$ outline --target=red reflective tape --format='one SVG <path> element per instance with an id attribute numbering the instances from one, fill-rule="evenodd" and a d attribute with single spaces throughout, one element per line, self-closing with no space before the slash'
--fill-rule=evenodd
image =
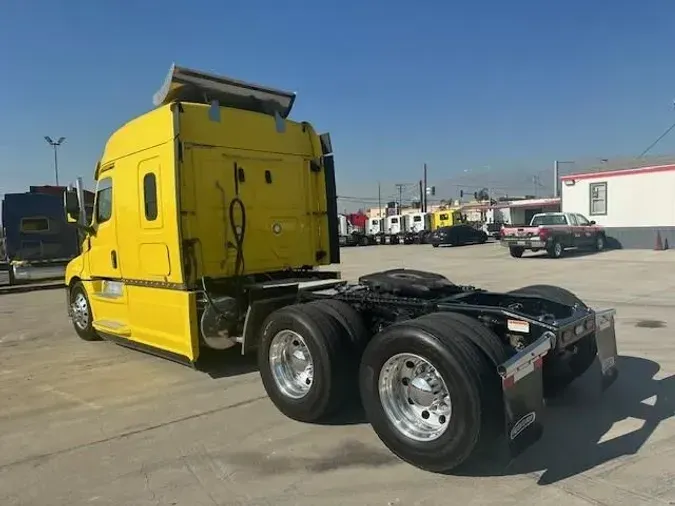
<path id="1" fill-rule="evenodd" d="M 503 388 L 509 388 L 513 386 L 515 382 L 514 376 L 508 376 L 510 377 L 503 378 L 502 382 L 503 386 Z"/>

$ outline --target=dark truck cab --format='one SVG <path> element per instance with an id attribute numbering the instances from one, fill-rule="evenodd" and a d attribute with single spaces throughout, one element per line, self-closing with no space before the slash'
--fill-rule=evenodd
<path id="1" fill-rule="evenodd" d="M 605 248 L 606 240 L 604 228 L 580 214 L 555 212 L 556 213 L 540 213 L 533 216 L 529 226 L 506 226 L 501 229 L 501 246 L 508 247 L 512 257 L 520 258 L 527 249 L 534 252 L 546 250 L 550 258 L 560 258 L 566 249 L 572 248 L 601 250 Z"/>
<path id="2" fill-rule="evenodd" d="M 67 223 L 63 207 L 63 194 L 66 187 L 52 186 L 31 186 L 28 192 L 4 194 L 1 207 L 1 213 L 5 244 L 3 262 L 7 265 L 10 285 L 25 282 L 60 278 L 64 277 L 66 264 L 79 253 L 79 241 L 77 229 Z M 89 210 L 93 204 L 93 194 L 86 192 L 85 201 Z"/>

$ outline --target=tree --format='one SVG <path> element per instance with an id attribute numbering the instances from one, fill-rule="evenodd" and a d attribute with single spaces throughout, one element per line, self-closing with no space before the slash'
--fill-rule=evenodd
<path id="1" fill-rule="evenodd" d="M 480 191 L 474 192 L 474 196 L 477 201 L 486 201 L 490 199 L 489 194 L 489 192 L 487 188 L 482 188 Z"/>

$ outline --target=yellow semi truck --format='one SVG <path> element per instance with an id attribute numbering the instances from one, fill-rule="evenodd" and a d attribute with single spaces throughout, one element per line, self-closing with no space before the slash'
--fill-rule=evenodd
<path id="1" fill-rule="evenodd" d="M 341 281 L 338 273 L 316 268 L 340 262 L 333 148 L 328 134 L 318 135 L 309 123 L 288 120 L 295 94 L 175 66 L 154 99 L 155 108 L 124 125 L 109 138 L 95 171 L 96 193 L 92 223 L 82 222 L 80 190 L 65 193 L 66 214 L 83 232 L 81 254 L 66 266 L 68 310 L 76 332 L 83 340 L 107 339 L 198 367 L 204 350 L 241 346 L 242 354 L 256 349 L 263 386 L 277 409 L 293 419 L 310 422 L 331 416 L 359 395 L 371 424 L 384 444 L 405 461 L 432 471 L 447 471 L 459 465 L 505 430 L 512 453 L 516 455 L 540 438 L 543 398 L 564 388 L 600 357 L 605 387 L 617 377 L 613 310 L 595 311 L 563 288 L 537 285 L 501 294 L 455 284 L 439 274 L 398 268 L 363 276 L 356 282 Z"/>
<path id="2" fill-rule="evenodd" d="M 432 223 L 431 230 L 436 230 L 442 227 L 455 225 L 462 222 L 462 215 L 460 211 L 456 209 L 446 209 L 444 210 L 438 210 L 433 212 L 432 217 Z"/>

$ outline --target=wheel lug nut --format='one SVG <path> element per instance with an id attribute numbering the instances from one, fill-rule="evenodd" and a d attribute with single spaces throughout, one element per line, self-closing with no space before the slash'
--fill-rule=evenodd
<path id="1" fill-rule="evenodd" d="M 405 364 L 406 367 L 411 369 L 414 368 L 414 363 L 411 361 L 407 361 Z"/>
<path id="2" fill-rule="evenodd" d="M 444 424 L 446 421 L 446 417 L 444 415 L 440 415 L 442 416 L 439 416 L 438 420 L 440 424 Z"/>
<path id="3" fill-rule="evenodd" d="M 402 383 L 404 386 L 408 386 L 409 384 L 409 379 L 407 378 L 402 378 Z"/>

